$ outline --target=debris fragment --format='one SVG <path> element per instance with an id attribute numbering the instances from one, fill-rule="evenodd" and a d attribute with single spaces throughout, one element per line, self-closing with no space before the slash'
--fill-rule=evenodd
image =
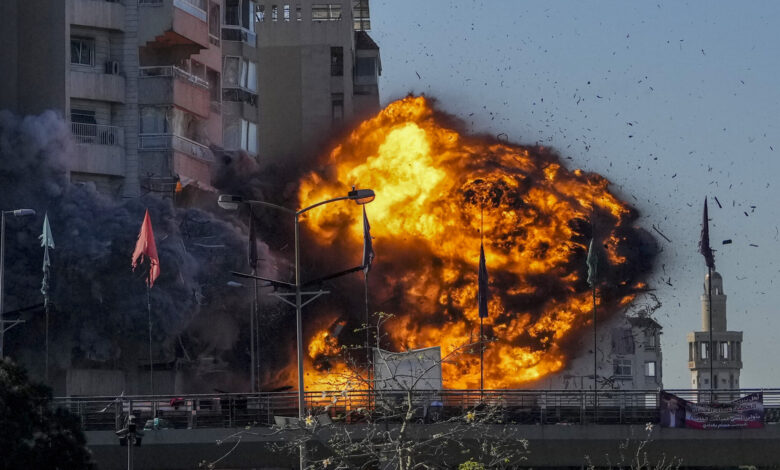
<path id="1" fill-rule="evenodd" d="M 748 244 L 753 247 L 758 247 L 759 245 L 751 243 L 752 244 Z"/>
<path id="2" fill-rule="evenodd" d="M 720 209 L 721 208 L 722 210 L 722 206 L 717 197 L 714 197 L 715 202 L 716 202 Z"/>
<path id="3" fill-rule="evenodd" d="M 723 245 L 730 244 L 732 243 L 732 239 L 725 239 L 727 240 L 723 240 L 722 243 Z"/>
<path id="4" fill-rule="evenodd" d="M 667 241 L 671 243 L 672 241 L 664 234 L 654 225 L 652 225 L 653 230 L 655 231 L 662 237 Z"/>

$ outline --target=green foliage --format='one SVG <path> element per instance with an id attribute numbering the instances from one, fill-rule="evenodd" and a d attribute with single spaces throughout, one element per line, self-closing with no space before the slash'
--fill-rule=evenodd
<path id="1" fill-rule="evenodd" d="M 463 463 L 462 463 L 458 466 L 458 470 L 485 470 L 485 465 L 481 463 L 475 461 L 471 459 L 469 459 L 469 460 Z"/>
<path id="2" fill-rule="evenodd" d="M 0 469 L 50 469 L 71 470 L 93 468 L 90 452 L 86 447 L 86 440 L 77 417 L 62 409 L 52 410 L 50 406 L 51 390 L 43 385 L 30 382 L 25 370 L 6 358 L 0 361 L 0 450 Z"/>

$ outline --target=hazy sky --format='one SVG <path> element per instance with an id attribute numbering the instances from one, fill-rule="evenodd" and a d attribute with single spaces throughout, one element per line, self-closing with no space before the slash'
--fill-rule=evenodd
<path id="1" fill-rule="evenodd" d="M 383 69 L 380 88 L 383 104 L 411 92 L 437 97 L 443 108 L 467 121 L 475 132 L 505 133 L 514 141 L 555 147 L 569 167 L 598 172 L 613 181 L 613 189 L 642 213 L 638 223 L 649 231 L 657 226 L 672 242 L 657 237 L 662 253 L 650 280 L 664 306 L 655 314 L 663 326 L 664 384 L 667 388 L 690 387 L 686 333 L 701 329 L 701 296 L 706 268 L 698 248 L 703 197 L 710 196 L 711 240 L 728 299 L 728 329 L 744 331 L 742 388 L 780 386 L 780 367 L 777 362 L 780 303 L 780 210 L 778 206 L 780 162 L 780 52 L 780 1 L 679 2 L 466 0 L 371 0 L 372 36 L 380 44 Z M 721 245 L 723 239 L 733 239 L 732 245 Z"/>

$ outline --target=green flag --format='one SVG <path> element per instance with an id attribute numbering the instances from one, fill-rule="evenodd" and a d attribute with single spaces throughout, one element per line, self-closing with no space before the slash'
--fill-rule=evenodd
<path id="1" fill-rule="evenodd" d="M 44 219 L 42 234 L 38 237 L 41 241 L 41 245 L 44 249 L 43 266 L 42 265 L 43 277 L 41 292 L 44 297 L 44 306 L 48 306 L 49 296 L 49 283 L 50 267 L 51 263 L 50 259 L 49 250 L 55 248 L 47 212 Z"/>
<path id="2" fill-rule="evenodd" d="M 596 284 L 597 275 L 598 259 L 595 251 L 593 245 L 593 239 L 591 239 L 588 248 L 588 252 L 586 262 L 588 270 L 587 283 L 592 287 Z"/>

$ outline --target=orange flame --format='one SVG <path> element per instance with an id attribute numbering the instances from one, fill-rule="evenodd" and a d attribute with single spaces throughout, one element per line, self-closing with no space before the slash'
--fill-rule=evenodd
<path id="1" fill-rule="evenodd" d="M 385 329 L 395 348 L 417 348 L 441 345 L 443 355 L 480 339 L 477 297 L 477 267 L 483 232 L 492 296 L 485 324 L 485 388 L 511 388 L 532 382 L 562 369 L 572 345 L 591 319 L 592 299 L 585 278 L 585 257 L 592 218 L 598 219 L 604 247 L 601 271 L 614 278 L 603 281 L 599 304 L 611 312 L 633 300 L 636 270 L 624 269 L 638 260 L 630 241 L 634 211 L 607 191 L 608 181 L 599 175 L 565 169 L 553 154 L 542 148 L 525 147 L 483 138 L 467 137 L 448 127 L 424 97 L 409 97 L 395 102 L 361 125 L 330 153 L 325 172 L 308 174 L 300 184 L 301 207 L 344 193 L 351 186 L 374 189 L 378 196 L 367 208 L 376 252 L 373 294 L 383 298 L 402 292 L 395 318 Z M 306 226 L 324 246 L 338 246 L 345 253 L 357 253 L 363 237 L 359 211 L 351 204 L 334 204 L 326 210 L 314 209 L 306 215 Z M 444 385 L 451 388 L 479 387 L 479 354 L 466 353 L 442 364 Z M 312 336 L 308 347 L 309 359 L 333 354 L 339 343 L 322 328 Z M 307 387 L 329 374 L 309 369 Z"/>

